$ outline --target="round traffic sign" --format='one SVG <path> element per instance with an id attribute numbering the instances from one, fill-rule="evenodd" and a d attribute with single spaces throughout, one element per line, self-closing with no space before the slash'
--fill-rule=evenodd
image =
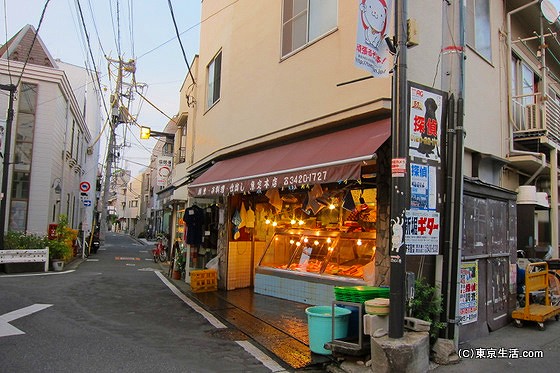
<path id="1" fill-rule="evenodd" d="M 91 187 L 89 182 L 85 181 L 83 182 L 81 182 L 79 187 L 82 192 L 87 192 L 89 191 Z"/>

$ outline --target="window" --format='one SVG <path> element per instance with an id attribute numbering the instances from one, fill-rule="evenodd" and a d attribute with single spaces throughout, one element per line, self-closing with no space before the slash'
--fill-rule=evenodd
<path id="1" fill-rule="evenodd" d="M 9 229 L 17 231 L 25 231 L 27 228 L 27 218 L 30 189 L 30 174 L 32 159 L 36 108 L 37 94 L 37 85 L 22 83 L 20 90 L 20 96 L 18 102 L 14 156 L 14 171 L 11 186 L 11 197 L 9 221 Z"/>
<path id="2" fill-rule="evenodd" d="M 540 78 L 528 64 L 513 54 L 511 68 L 511 90 L 513 109 L 513 115 L 516 122 L 522 129 L 526 126 L 534 126 L 537 119 L 536 114 L 536 109 L 535 105 L 539 91 Z"/>
<path id="3" fill-rule="evenodd" d="M 337 27 L 338 5 L 338 0 L 283 0 L 283 7 L 282 34 L 282 56 L 285 56 L 294 51 L 313 41 Z"/>
<path id="4" fill-rule="evenodd" d="M 492 57 L 491 50 L 491 35 L 490 12 L 490 0 L 466 0 L 466 43 L 484 57 L 490 61 Z"/>
<path id="5" fill-rule="evenodd" d="M 221 68 L 222 54 L 223 53 L 219 52 L 210 63 L 207 68 L 208 74 L 208 79 L 207 102 L 207 108 L 211 107 L 218 101 L 220 97 L 221 75 Z"/>
<path id="6" fill-rule="evenodd" d="M 134 208 L 138 207 L 138 200 L 133 200 L 129 201 L 129 208 Z"/>

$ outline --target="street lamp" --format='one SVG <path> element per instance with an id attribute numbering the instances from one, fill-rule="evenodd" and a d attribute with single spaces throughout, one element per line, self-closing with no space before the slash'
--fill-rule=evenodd
<path id="1" fill-rule="evenodd" d="M 62 190 L 61 185 L 61 180 L 60 178 L 56 178 L 53 180 L 53 184 L 51 186 L 54 190 L 55 194 L 60 195 Z"/>

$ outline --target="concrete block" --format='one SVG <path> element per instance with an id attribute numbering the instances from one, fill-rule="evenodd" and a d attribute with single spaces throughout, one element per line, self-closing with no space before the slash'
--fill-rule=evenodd
<path id="1" fill-rule="evenodd" d="M 394 339 L 387 336 L 379 338 L 371 338 L 371 345 L 372 367 L 375 367 L 375 372 L 392 372 L 415 373 L 426 373 L 429 369 L 429 333 L 425 332 L 405 332 L 402 338 Z"/>
<path id="2" fill-rule="evenodd" d="M 455 364 L 459 362 L 459 357 L 456 352 L 454 341 L 446 339 L 439 338 L 437 340 L 432 348 L 432 353 L 433 361 L 438 364 L 443 365 Z"/>
<path id="3" fill-rule="evenodd" d="M 408 329 L 419 332 L 428 332 L 430 329 L 431 323 L 423 320 L 411 317 L 405 317 L 404 322 L 404 326 Z"/>
<path id="4" fill-rule="evenodd" d="M 388 331 L 389 317 L 388 315 L 377 315 L 363 314 L 363 324 L 364 334 L 367 335 L 374 336 L 374 333 L 379 329 L 383 329 L 384 331 Z"/>

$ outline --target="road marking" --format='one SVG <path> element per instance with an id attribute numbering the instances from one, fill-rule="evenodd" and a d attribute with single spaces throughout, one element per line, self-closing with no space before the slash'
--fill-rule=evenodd
<path id="1" fill-rule="evenodd" d="M 166 286 L 180 299 L 194 310 L 200 314 L 211 324 L 218 329 L 223 329 L 228 327 L 217 319 L 217 318 L 190 299 L 176 287 L 160 272 L 154 272 Z M 283 368 L 261 350 L 256 347 L 255 345 L 248 341 L 235 341 L 235 342 L 274 373 L 286 372 L 287 371 Z"/>
<path id="2" fill-rule="evenodd" d="M 34 304 L 34 305 L 10 312 L 0 316 L 0 337 L 25 334 L 23 331 L 9 324 L 9 322 L 29 315 L 47 308 L 52 306 L 52 304 Z"/>
<path id="3" fill-rule="evenodd" d="M 125 261 L 128 260 L 136 261 L 140 261 L 141 259 L 137 257 L 121 257 L 117 256 L 116 258 L 115 256 L 115 260 Z"/>
<path id="4" fill-rule="evenodd" d="M 42 276 L 57 275 L 65 274 L 74 272 L 76 270 L 66 270 L 68 271 L 54 272 L 48 272 L 32 273 L 20 274 L 8 275 L 4 275 L 0 276 L 0 278 L 4 278 L 23 277 Z"/>
<path id="5" fill-rule="evenodd" d="M 97 262 L 100 260 L 98 259 L 88 259 L 85 261 L 90 262 Z"/>
<path id="6" fill-rule="evenodd" d="M 162 273 L 158 272 L 154 272 L 167 287 L 180 299 L 194 310 L 203 316 L 209 322 L 215 327 L 219 329 L 227 328 L 228 327 L 221 322 L 214 316 L 205 310 L 178 290 Z"/>
<path id="7" fill-rule="evenodd" d="M 127 263 L 124 265 L 129 266 L 135 267 L 137 265 L 133 263 Z"/>
<path id="8" fill-rule="evenodd" d="M 269 369 L 273 372 L 286 372 L 286 370 L 267 355 L 250 342 L 241 340 L 242 341 L 234 341 L 239 345 L 246 351 L 258 360 Z"/>
<path id="9" fill-rule="evenodd" d="M 161 272 L 161 270 L 152 268 L 147 268 L 147 267 L 145 268 L 141 268 L 137 270 L 139 271 L 154 272 L 159 271 L 157 272 Z"/>
<path id="10" fill-rule="evenodd" d="M 146 250 L 140 250 L 139 253 L 148 253 L 148 251 Z"/>

